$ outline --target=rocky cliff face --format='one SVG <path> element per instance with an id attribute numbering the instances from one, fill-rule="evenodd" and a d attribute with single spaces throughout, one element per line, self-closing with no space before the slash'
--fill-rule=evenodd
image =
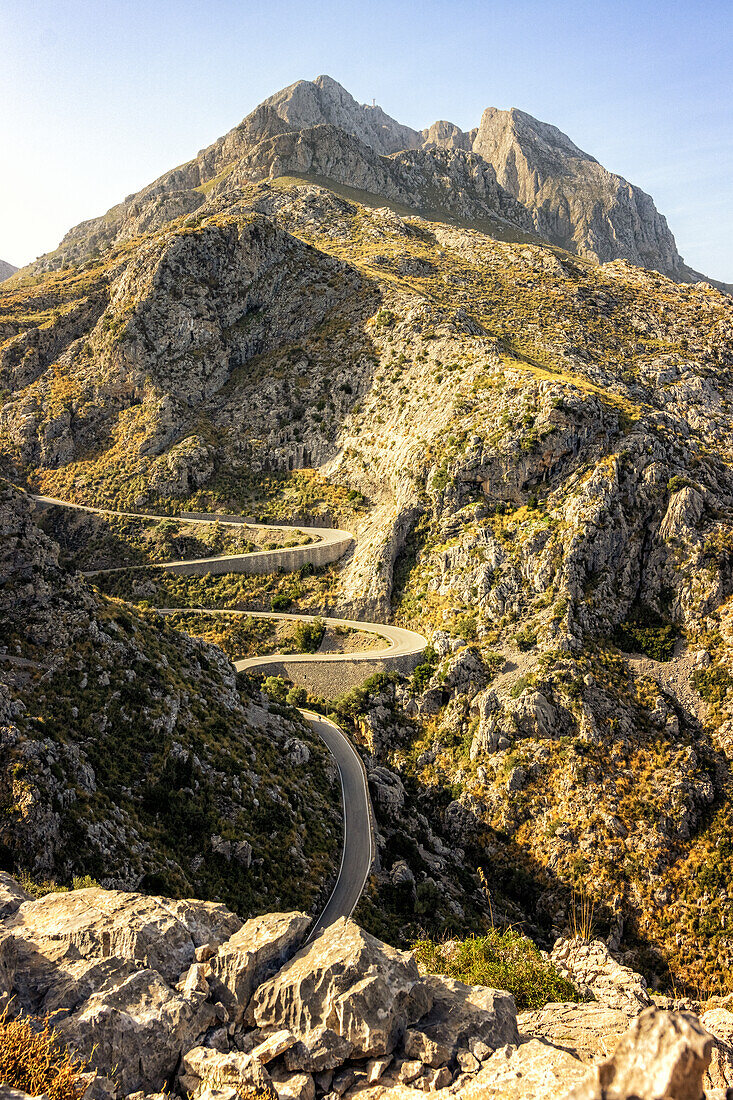
<path id="1" fill-rule="evenodd" d="M 225 896 L 245 913 L 259 911 L 269 892 L 309 905 L 317 901 L 320 877 L 326 885 L 339 844 L 339 803 L 324 748 L 296 715 L 270 714 L 259 696 L 237 685 L 234 670 L 221 651 L 169 629 L 157 616 L 147 616 L 96 595 L 78 574 L 66 574 L 58 565 L 58 549 L 35 525 L 25 496 L 5 487 L 0 494 L 0 800 L 3 808 L 0 841 L 3 862 L 37 878 L 69 883 L 73 876 L 91 875 L 118 887 Z M 297 774 L 287 753 L 293 744 L 308 746 L 308 774 Z M 298 881 L 292 878 L 292 866 L 300 867 Z"/>
<path id="2" fill-rule="evenodd" d="M 558 129 L 516 109 L 503 111 L 488 107 L 483 114 L 472 149 L 495 167 L 500 184 L 532 211 L 535 227 L 540 235 L 580 255 L 602 262 L 622 258 L 640 266 L 658 270 L 674 278 L 685 278 L 683 263 L 665 219 L 657 210 L 649 195 L 606 169 L 578 147 Z"/>

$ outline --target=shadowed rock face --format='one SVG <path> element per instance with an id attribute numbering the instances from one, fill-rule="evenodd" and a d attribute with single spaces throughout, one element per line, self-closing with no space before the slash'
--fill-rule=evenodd
<path id="1" fill-rule="evenodd" d="M 1 282 L 11 277 L 18 269 L 14 266 L 6 261 L 0 260 L 0 282 Z"/>

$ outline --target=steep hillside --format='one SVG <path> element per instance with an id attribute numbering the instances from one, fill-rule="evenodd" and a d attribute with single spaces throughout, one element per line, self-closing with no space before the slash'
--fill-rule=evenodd
<path id="1" fill-rule="evenodd" d="M 0 260 L 0 283 L 10 278 L 18 269 L 12 265 L 4 261 Z"/>
<path id="2" fill-rule="evenodd" d="M 25 497 L 4 485 L 0 494 L 0 722 L 2 743 L 0 852 L 5 868 L 24 871 L 34 878 L 69 882 L 74 875 L 90 875 L 111 887 L 224 899 L 244 913 L 260 912 L 275 899 L 311 908 L 333 875 L 340 837 L 340 808 L 326 749 L 293 710 L 271 709 L 237 677 L 222 651 L 172 630 L 158 617 L 105 598 L 58 565 L 58 548 L 35 526 Z"/>

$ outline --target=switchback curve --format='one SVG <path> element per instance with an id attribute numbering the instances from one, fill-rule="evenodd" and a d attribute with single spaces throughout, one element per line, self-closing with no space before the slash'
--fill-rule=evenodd
<path id="1" fill-rule="evenodd" d="M 330 720 L 311 711 L 301 710 L 301 714 L 323 741 L 335 759 L 341 780 L 344 829 L 341 863 L 334 888 L 324 908 L 311 927 L 308 941 L 339 918 L 351 916 L 364 889 L 375 855 L 373 816 L 364 765 L 358 753 L 342 729 Z M 300 547 L 257 552 L 249 555 L 232 555 L 181 562 L 156 563 L 152 568 L 199 574 L 215 572 L 267 572 L 286 567 L 286 557 L 296 550 L 302 555 L 301 563 L 325 564 L 317 557 L 319 549 L 334 555 L 329 561 L 338 560 L 354 542 L 350 533 L 336 529 L 272 525 L 273 529 L 286 532 L 306 531 L 318 540 Z M 416 632 L 386 624 L 325 617 L 325 625 L 346 627 L 378 635 L 389 643 L 387 647 L 346 654 L 274 654 L 234 661 L 237 671 L 281 662 L 285 656 L 289 663 L 316 662 L 368 662 L 420 654 L 427 644 L 426 639 Z M 51 497 L 28 494 L 37 504 L 73 508 L 94 513 L 158 519 L 171 518 L 143 513 L 117 511 L 76 504 Z M 254 617 L 312 621 L 318 616 L 258 611 L 233 611 L 205 608 L 161 609 L 159 613 L 170 614 L 178 610 L 228 614 L 240 614 Z M 252 524 L 240 517 L 189 515 L 181 516 L 188 522 L 254 526 L 270 530 L 270 525 Z M 266 558 L 267 568 L 249 569 L 244 566 L 254 558 Z"/>

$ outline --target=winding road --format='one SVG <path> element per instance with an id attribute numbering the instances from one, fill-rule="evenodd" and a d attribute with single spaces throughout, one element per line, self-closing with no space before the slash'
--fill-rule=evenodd
<path id="1" fill-rule="evenodd" d="M 307 942 L 341 917 L 349 918 L 358 904 L 375 858 L 374 824 L 365 768 L 357 751 L 342 729 L 327 718 L 308 710 L 300 712 L 335 758 L 341 782 L 344 823 L 344 834 L 339 872 L 334 888 L 324 908 L 311 927 Z M 106 515 L 158 520 L 176 518 L 189 523 L 241 525 L 290 533 L 306 532 L 315 540 L 303 546 L 177 562 L 167 562 L 141 567 L 196 574 L 235 572 L 256 573 L 298 568 L 308 562 L 318 565 L 337 560 L 352 546 L 353 539 L 349 532 L 333 529 L 253 524 L 243 518 L 213 514 L 209 517 L 188 513 L 175 517 L 117 511 L 76 504 L 51 497 L 28 494 L 39 506 L 57 506 Z M 297 663 L 377 662 L 421 654 L 428 642 L 422 635 L 404 628 L 378 623 L 318 616 L 328 626 L 359 630 L 386 639 L 388 646 L 347 653 L 271 654 L 234 661 L 236 670 L 252 669 L 282 662 Z M 236 614 L 266 619 L 313 621 L 317 616 L 288 613 L 202 608 L 158 608 L 160 614 L 189 611 L 211 614 Z"/>

